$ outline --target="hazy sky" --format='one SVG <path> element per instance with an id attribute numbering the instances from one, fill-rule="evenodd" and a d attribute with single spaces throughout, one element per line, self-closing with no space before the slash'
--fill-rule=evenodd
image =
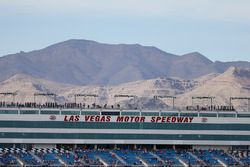
<path id="1" fill-rule="evenodd" d="M 156 46 L 164 51 L 180 55 L 190 52 L 197 51 L 201 53 L 213 61 L 218 60 L 222 61 L 241 60 L 245 60 L 250 61 L 250 0 L 0 0 L 0 56 L 21 51 L 29 51 L 43 48 L 55 43 L 70 39 L 87 39 L 105 43 L 138 43 L 144 45 Z"/>

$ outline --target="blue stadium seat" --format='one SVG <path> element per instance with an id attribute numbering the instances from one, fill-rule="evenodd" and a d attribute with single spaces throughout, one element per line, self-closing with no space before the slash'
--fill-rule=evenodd
<path id="1" fill-rule="evenodd" d="M 4 149 L 6 150 L 1 150 L 0 153 L 0 162 L 5 166 L 13 166 L 18 165 L 17 159 L 15 157 L 9 150 L 10 149 Z"/>
<path id="2" fill-rule="evenodd" d="M 203 164 L 200 162 L 195 158 L 191 155 L 190 154 L 189 152 L 184 150 L 179 150 L 181 151 L 177 151 L 177 154 L 180 159 L 181 159 L 187 164 L 193 166 L 191 165 L 197 166 Z"/>
<path id="3" fill-rule="evenodd" d="M 44 164 L 48 165 L 61 166 L 62 164 L 60 163 L 58 157 L 57 159 L 57 154 L 55 153 L 50 149 L 44 148 L 46 149 L 38 149 L 35 151 L 35 155 L 36 155 L 41 159 Z"/>
<path id="4" fill-rule="evenodd" d="M 17 151 L 16 154 L 20 159 L 22 161 L 26 164 L 24 165 L 29 165 L 33 166 L 37 165 L 41 165 L 41 163 L 32 156 L 29 152 L 23 151 L 19 152 L 21 151 Z"/>
<path id="5" fill-rule="evenodd" d="M 165 164 L 169 166 L 177 166 L 181 165 L 179 161 L 176 157 L 177 157 L 176 152 L 172 149 L 165 149 L 163 150 L 158 150 L 154 152 L 157 155 L 163 160 L 164 160 Z"/>
<path id="6" fill-rule="evenodd" d="M 149 152 L 145 151 L 144 151 L 138 156 L 143 160 L 150 166 L 161 166 L 164 164 L 160 161 Z"/>
<path id="7" fill-rule="evenodd" d="M 218 161 L 209 150 L 194 150 L 193 153 L 194 154 L 208 165 L 211 166 L 218 166 L 220 165 Z"/>
<path id="8" fill-rule="evenodd" d="M 140 153 L 140 151 L 138 150 L 130 150 L 126 149 L 128 150 L 116 150 L 112 152 L 114 152 L 126 162 L 126 165 L 130 166 L 132 165 L 143 166 L 141 161 L 138 158 L 138 157 Z"/>
<path id="9" fill-rule="evenodd" d="M 240 164 L 233 158 L 226 153 L 222 150 L 212 150 L 211 153 L 216 157 L 222 161 L 227 165 L 232 166 L 236 166 Z"/>
<path id="10" fill-rule="evenodd" d="M 180 150 L 176 151 L 172 149 L 166 149 L 150 151 L 142 150 L 131 150 L 127 149 L 123 150 L 87 149 L 76 148 L 73 152 L 66 150 L 60 149 L 60 150 L 52 148 L 32 149 L 31 152 L 25 149 L 13 148 L 0 148 L 0 166 L 19 166 L 23 163 L 23 165 L 28 166 L 64 166 L 62 165 L 71 166 L 103 166 L 106 164 L 109 166 L 135 166 L 140 167 L 145 166 L 146 163 L 149 166 L 168 166 L 175 167 L 184 166 L 180 163 L 179 159 L 191 166 L 204 166 L 203 162 L 208 166 L 221 166 L 219 160 L 228 166 L 250 166 L 250 151 L 235 151 L 226 153 L 222 150 Z M 34 152 L 37 157 L 32 156 Z M 41 160 L 41 161 L 37 159 L 38 156 Z M 60 163 L 62 159 L 64 163 Z"/>
<path id="11" fill-rule="evenodd" d="M 93 150 L 83 149 L 77 148 L 75 151 L 75 155 L 79 158 L 77 159 L 81 159 L 81 161 L 82 161 L 84 165 L 89 166 L 99 166 L 103 165 L 99 160 L 97 157 L 98 152 L 96 151 L 98 150 Z"/>

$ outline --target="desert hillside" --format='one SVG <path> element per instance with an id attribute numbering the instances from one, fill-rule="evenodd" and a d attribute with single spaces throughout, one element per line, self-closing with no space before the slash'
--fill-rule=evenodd
<path id="1" fill-rule="evenodd" d="M 94 102 L 103 106 L 104 104 L 113 105 L 116 103 L 120 103 L 126 107 L 129 103 L 139 104 L 143 107 L 150 108 L 154 105 L 162 106 L 160 108 L 166 108 L 172 106 L 172 99 L 159 99 L 156 101 L 152 100 L 154 96 L 175 96 L 177 97 L 175 101 L 176 105 L 183 107 L 192 104 L 192 99 L 190 98 L 197 96 L 212 96 L 217 97 L 213 100 L 215 105 L 229 105 L 229 97 L 250 97 L 250 69 L 232 67 L 222 74 L 215 74 L 215 73 L 203 76 L 193 80 L 187 80 L 176 78 L 159 78 L 147 80 L 142 80 L 121 84 L 114 86 L 83 86 L 66 84 L 62 84 L 42 79 L 33 78 L 33 77 L 21 74 L 16 75 L 0 83 L 0 92 L 16 92 L 17 94 L 15 98 L 16 102 L 34 101 L 34 93 L 53 93 L 57 95 L 57 103 L 71 102 L 75 102 L 74 94 L 94 94 L 98 95 L 98 98 L 88 97 L 77 97 L 77 103 L 82 103 L 91 104 Z M 246 108 L 247 104 L 247 101 L 234 100 L 233 105 L 239 109 Z M 53 97 L 48 97 L 40 96 L 35 99 L 37 103 L 53 101 Z M 193 105 L 209 105 L 211 101 L 205 100 L 194 100 Z M 12 96 L 6 96 L 0 95 L 0 101 L 12 101 Z M 114 95 L 135 95 L 137 98 L 127 98 L 125 97 L 115 98 Z"/>

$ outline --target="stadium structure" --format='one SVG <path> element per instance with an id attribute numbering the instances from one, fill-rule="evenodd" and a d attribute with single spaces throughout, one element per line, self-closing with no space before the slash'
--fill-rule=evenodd
<path id="1" fill-rule="evenodd" d="M 250 155 L 249 151 L 250 139 L 250 111 L 240 112 L 235 110 L 231 102 L 233 99 L 239 99 L 250 100 L 250 98 L 234 97 L 230 97 L 230 106 L 215 106 L 212 102 L 215 97 L 192 97 L 193 100 L 197 99 L 207 99 L 211 100 L 211 104 L 207 106 L 190 106 L 180 109 L 174 106 L 174 101 L 175 97 L 165 96 L 173 99 L 173 107 L 169 110 L 148 110 L 140 108 L 135 108 L 125 109 L 121 106 L 116 104 L 111 106 L 100 106 L 95 104 L 87 105 L 80 103 L 73 103 L 57 104 L 56 101 L 43 104 L 38 104 L 35 102 L 29 102 L 22 104 L 14 102 L 14 98 L 15 94 L 5 93 L 4 95 L 13 95 L 13 102 L 0 102 L 0 166 L 116 166 L 181 166 L 185 167 L 192 166 L 216 166 L 220 167 L 235 166 L 250 166 Z M 42 95 L 54 96 L 54 94 L 35 94 Z M 156 96 L 153 98 L 163 98 L 163 96 Z M 89 96 L 97 97 L 94 94 Z"/>

